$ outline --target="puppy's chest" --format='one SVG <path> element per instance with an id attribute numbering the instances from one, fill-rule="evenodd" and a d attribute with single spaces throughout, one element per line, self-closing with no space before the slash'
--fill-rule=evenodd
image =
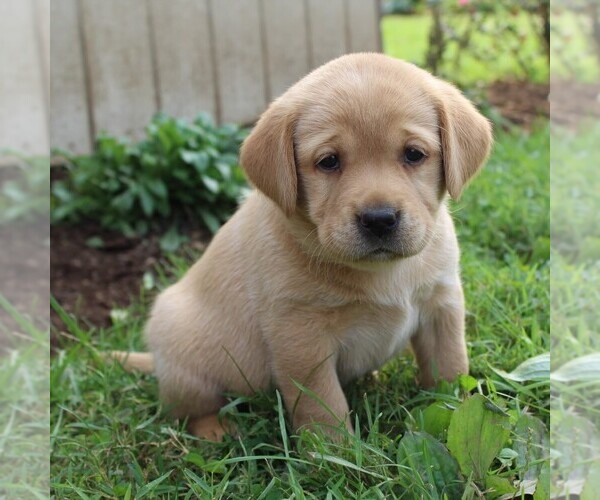
<path id="1" fill-rule="evenodd" d="M 407 342 L 417 329 L 419 321 L 420 301 L 407 297 L 392 304 L 381 305 L 375 304 L 357 304 L 351 314 L 351 321 L 338 332 L 338 372 L 341 382 L 345 383 L 379 367 L 405 347 Z"/>

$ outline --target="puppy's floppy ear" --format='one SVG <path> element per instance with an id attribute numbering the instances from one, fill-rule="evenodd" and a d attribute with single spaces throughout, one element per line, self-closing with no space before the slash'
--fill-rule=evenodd
<path id="1" fill-rule="evenodd" d="M 295 121 L 295 108 L 287 104 L 283 98 L 279 98 L 262 115 L 251 133 L 244 142 L 241 149 L 241 164 L 252 184 L 281 207 L 286 215 L 290 215 L 295 210 L 297 195 L 297 177 L 294 153 L 293 137 Z"/>
<path id="2" fill-rule="evenodd" d="M 464 187 L 483 165 L 488 157 L 493 140 L 490 122 L 480 114 L 470 101 L 462 95 L 458 89 L 448 83 L 438 80 L 435 93 L 438 101 L 437 105 L 439 116 L 443 164 L 446 188 L 453 199 L 458 199 Z"/>

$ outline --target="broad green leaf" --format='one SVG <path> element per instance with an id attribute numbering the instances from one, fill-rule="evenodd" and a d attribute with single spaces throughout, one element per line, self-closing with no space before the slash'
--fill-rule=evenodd
<path id="1" fill-rule="evenodd" d="M 218 181 L 210 177 L 206 176 L 202 176 L 201 180 L 208 190 L 212 192 L 213 193 L 218 193 L 220 189 L 220 186 Z"/>
<path id="2" fill-rule="evenodd" d="M 464 392 L 468 393 L 477 388 L 478 384 L 477 379 L 470 375 L 460 374 L 458 379 L 460 386 Z"/>
<path id="3" fill-rule="evenodd" d="M 67 188 L 66 184 L 62 181 L 56 181 L 52 183 L 52 195 L 56 196 L 61 202 L 68 202 L 73 198 L 73 194 L 71 190 Z"/>
<path id="4" fill-rule="evenodd" d="M 476 480 L 481 481 L 485 478 L 487 472 L 497 454 L 502 448 L 509 436 L 509 418 L 501 411 L 495 410 L 496 406 L 487 398 L 479 393 L 466 399 L 457 410 L 453 413 L 448 431 L 448 448 L 459 464 L 462 472 L 467 477 L 473 474 Z"/>
<path id="5" fill-rule="evenodd" d="M 503 448 L 497 456 L 498 460 L 504 465 L 508 467 L 511 466 L 513 461 L 519 456 L 517 452 L 510 448 Z"/>
<path id="6" fill-rule="evenodd" d="M 194 166 L 194 167 L 200 174 L 204 173 L 209 164 L 209 155 L 204 151 L 195 151 L 183 150 L 180 154 L 181 158 L 187 163 Z"/>
<path id="7" fill-rule="evenodd" d="M 142 209 L 145 215 L 149 217 L 153 214 L 154 210 L 154 203 L 152 198 L 148 191 L 140 184 L 138 187 L 138 197 L 140 201 Z"/>
<path id="8" fill-rule="evenodd" d="M 180 245 L 189 239 L 185 236 L 180 234 L 175 226 L 173 226 L 159 239 L 159 245 L 162 251 L 167 253 L 176 251 L 180 246 Z"/>
<path id="9" fill-rule="evenodd" d="M 207 472 L 214 473 L 224 473 L 226 470 L 226 468 L 223 460 L 218 461 L 216 460 L 212 460 L 208 462 L 200 455 L 194 452 L 190 452 L 184 457 L 185 461 L 192 463 Z"/>
<path id="10" fill-rule="evenodd" d="M 162 180 L 158 179 L 147 179 L 146 184 L 147 188 L 159 198 L 166 198 L 168 195 L 167 188 L 165 184 Z"/>
<path id="11" fill-rule="evenodd" d="M 443 403 L 439 402 L 435 402 L 423 410 L 422 411 L 422 420 L 423 426 L 422 430 L 431 435 L 439 439 L 445 437 L 449 426 L 453 411 Z"/>
<path id="12" fill-rule="evenodd" d="M 415 473 L 419 474 L 424 485 L 431 488 L 429 492 L 429 498 L 444 498 L 444 494 L 448 498 L 461 498 L 464 488 L 464 483 L 457 462 L 450 454 L 444 445 L 429 434 L 422 432 L 412 432 L 408 431 L 398 444 L 397 457 L 397 463 L 408 467 Z"/>
<path id="13" fill-rule="evenodd" d="M 534 495 L 534 500 L 547 500 L 550 496 L 550 481 L 551 477 L 550 470 L 550 465 L 547 461 L 543 466 L 537 483 L 536 488 Z"/>
<path id="14" fill-rule="evenodd" d="M 551 375 L 551 380 L 562 382 L 585 381 L 600 381 L 600 353 L 594 353 L 589 355 L 581 356 L 566 363 L 556 370 L 553 371 Z"/>
<path id="15" fill-rule="evenodd" d="M 209 462 L 208 462 L 202 466 L 202 469 L 207 472 L 212 473 L 224 474 L 225 473 L 227 469 L 226 468 L 223 460 L 217 461 L 218 460 L 213 460 Z"/>
<path id="16" fill-rule="evenodd" d="M 514 428 L 513 448 L 518 455 L 515 464 L 520 473 L 521 479 L 537 479 L 545 462 L 541 461 L 548 457 L 549 438 L 547 429 L 543 422 L 537 418 L 523 413 L 518 419 Z"/>
<path id="17" fill-rule="evenodd" d="M 531 358 L 522 363 L 511 372 L 506 372 L 502 370 L 494 368 L 494 371 L 506 379 L 517 382 L 550 380 L 550 353 L 546 353 Z"/>
<path id="18" fill-rule="evenodd" d="M 148 168 L 152 168 L 156 166 L 158 162 L 156 157 L 150 154 L 146 153 L 143 153 L 141 157 L 141 162 L 144 167 Z"/>
<path id="19" fill-rule="evenodd" d="M 220 174 L 223 180 L 227 181 L 231 178 L 232 174 L 232 170 L 231 165 L 228 164 L 222 161 L 216 161 L 214 165 Z"/>
<path id="20" fill-rule="evenodd" d="M 116 197 L 112 200 L 111 205 L 117 209 L 121 212 L 128 212 L 132 208 L 134 201 L 134 196 L 130 191 L 126 191 L 120 195 Z"/>
<path id="21" fill-rule="evenodd" d="M 143 275 L 142 283 L 145 290 L 150 290 L 154 288 L 156 284 L 154 276 L 152 272 L 150 271 L 145 271 Z"/>
<path id="22" fill-rule="evenodd" d="M 203 467 L 206 463 L 204 458 L 200 455 L 196 453 L 192 452 L 191 452 L 186 455 L 185 454 L 184 460 L 193 464 L 199 467 Z"/>
<path id="23" fill-rule="evenodd" d="M 513 495 L 518 490 L 508 479 L 497 476 L 489 475 L 485 477 L 486 494 L 486 498 L 496 499 L 501 497 L 505 495 L 510 495 L 511 499 Z"/>

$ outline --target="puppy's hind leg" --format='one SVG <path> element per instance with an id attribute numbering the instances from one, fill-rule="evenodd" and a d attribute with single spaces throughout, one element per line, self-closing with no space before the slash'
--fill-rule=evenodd
<path id="1" fill-rule="evenodd" d="M 221 442 L 226 434 L 235 435 L 235 429 L 229 421 L 225 418 L 219 418 L 218 414 L 211 414 L 204 417 L 191 419 L 188 423 L 190 433 L 199 438 L 215 442 Z"/>
<path id="2" fill-rule="evenodd" d="M 227 402 L 219 388 L 204 377 L 196 377 L 192 380 L 183 381 L 182 379 L 174 380 L 169 377 L 159 378 L 160 398 L 170 412 L 175 418 L 181 419 L 188 418 L 188 432 L 199 438 L 215 442 L 221 442 L 226 434 L 234 434 L 236 429 L 225 419 L 218 416 L 219 411 Z"/>

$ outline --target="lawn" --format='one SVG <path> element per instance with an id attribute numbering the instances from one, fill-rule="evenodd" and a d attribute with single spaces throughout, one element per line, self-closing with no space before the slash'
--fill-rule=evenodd
<path id="1" fill-rule="evenodd" d="M 194 256 L 173 255 L 144 282 L 137 304 L 115 316 L 115 325 L 106 329 L 91 329 L 61 311 L 72 341 L 52 359 L 51 394 L 52 489 L 56 497 L 148 498 L 157 496 L 195 498 L 452 498 L 464 491 L 464 498 L 477 498 L 483 491 L 510 492 L 518 480 L 546 475 L 548 465 L 543 458 L 549 420 L 549 382 L 528 375 L 523 382 L 506 373 L 549 349 L 549 130 L 542 124 L 534 132 L 498 132 L 492 160 L 452 209 L 462 246 L 462 264 L 467 306 L 467 333 L 472 375 L 425 392 L 415 386 L 416 367 L 408 354 L 388 363 L 376 377 L 367 377 L 346 388 L 358 433 L 337 444 L 308 432 L 292 436 L 277 392 L 262 393 L 250 398 L 233 395 L 223 413 L 236 423 L 240 436 L 216 445 L 200 441 L 186 433 L 184 423 L 171 421 L 157 401 L 157 382 L 152 376 L 126 373 L 119 365 L 105 362 L 100 353 L 113 349 L 143 349 L 141 330 L 151 296 L 184 272 Z M 482 433 L 479 440 L 462 435 L 463 422 L 476 422 Z M 540 481 L 537 496 L 541 499 L 545 488 Z"/>
<path id="2" fill-rule="evenodd" d="M 600 181 L 596 173 L 599 157 L 597 145 L 600 127 L 597 121 L 584 123 L 577 131 L 554 127 L 552 133 L 552 178 L 551 193 L 553 201 L 551 215 L 552 249 L 551 281 L 552 293 L 552 358 L 553 372 L 551 413 L 552 417 L 552 447 L 555 457 L 553 483 L 564 485 L 565 490 L 579 492 L 582 478 L 589 477 L 582 498 L 596 498 L 599 485 L 592 486 L 593 477 L 598 480 L 600 467 L 600 412 L 598 405 L 600 394 L 600 344 L 598 334 L 600 319 L 598 283 L 600 279 L 600 206 L 598 196 Z M 567 380 L 556 377 L 574 370 L 576 374 Z"/>

